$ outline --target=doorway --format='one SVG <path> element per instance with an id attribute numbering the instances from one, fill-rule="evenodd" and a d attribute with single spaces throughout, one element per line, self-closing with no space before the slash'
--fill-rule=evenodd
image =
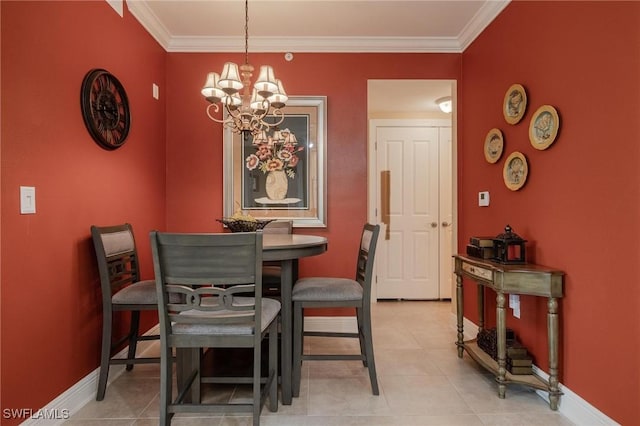
<path id="1" fill-rule="evenodd" d="M 369 220 L 382 226 L 376 262 L 376 279 L 373 290 L 373 299 L 439 300 L 452 298 L 454 285 L 452 259 L 456 235 L 455 210 L 455 148 L 452 115 L 444 115 L 436 110 L 435 98 L 452 95 L 455 91 L 455 81 L 427 80 L 423 81 L 374 81 L 369 86 Z M 380 112 L 373 104 L 380 93 L 388 99 L 389 89 L 398 83 L 412 86 L 411 96 L 423 95 L 418 101 L 425 105 L 432 104 L 416 119 L 416 100 L 403 100 L 401 96 L 394 99 L 401 106 L 395 111 Z M 412 115 L 401 111 L 403 105 L 413 105 Z M 403 90 L 391 90 L 398 95 Z"/>

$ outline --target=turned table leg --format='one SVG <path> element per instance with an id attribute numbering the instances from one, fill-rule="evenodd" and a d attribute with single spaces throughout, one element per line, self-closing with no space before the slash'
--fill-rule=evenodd
<path id="1" fill-rule="evenodd" d="M 558 304 L 556 298 L 549 298 L 548 303 L 548 312 L 547 319 L 548 337 L 549 359 L 549 392 L 550 406 L 553 411 L 558 409 L 559 396 L 562 394 L 559 390 L 558 369 L 558 315 L 557 310 Z"/>
<path id="2" fill-rule="evenodd" d="M 462 358 L 463 354 L 464 344 L 463 321 L 463 298 L 462 275 L 456 275 L 456 291 L 457 313 L 457 343 L 458 357 Z"/>
<path id="3" fill-rule="evenodd" d="M 498 383 L 498 394 L 499 398 L 504 399 L 506 390 L 505 378 L 506 376 L 506 321 L 505 296 L 502 292 L 498 292 L 496 297 L 497 305 L 497 340 L 498 376 L 496 379 Z"/>

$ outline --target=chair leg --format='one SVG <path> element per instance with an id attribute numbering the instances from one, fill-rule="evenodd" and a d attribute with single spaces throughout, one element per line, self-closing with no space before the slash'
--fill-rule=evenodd
<path id="1" fill-rule="evenodd" d="M 164 426 L 170 426 L 172 413 L 169 413 L 169 406 L 172 402 L 172 372 L 173 368 L 172 363 L 173 358 L 171 348 L 163 342 L 161 343 L 160 382 L 160 399 L 159 397 L 160 412 L 159 425 Z"/>
<path id="2" fill-rule="evenodd" d="M 360 349 L 360 353 L 362 357 L 362 362 L 364 367 L 367 367 L 366 347 L 366 343 L 363 330 L 363 325 L 364 321 L 363 319 L 362 308 L 356 308 L 357 330 L 359 341 Z"/>
<path id="3" fill-rule="evenodd" d="M 374 356 L 370 311 L 366 309 L 362 309 L 363 321 L 363 328 L 362 332 L 365 342 L 366 361 L 371 383 L 372 391 L 374 395 L 379 395 L 379 391 L 376 372 Z"/>
<path id="4" fill-rule="evenodd" d="M 261 342 L 259 341 L 254 344 L 253 365 L 253 426 L 259 426 L 261 409 L 261 346 Z M 258 330 L 257 332 L 258 336 L 260 333 Z"/>
<path id="5" fill-rule="evenodd" d="M 269 395 L 270 403 L 270 412 L 277 412 L 278 408 L 278 373 L 277 369 L 278 363 L 278 320 L 274 320 L 270 326 L 269 337 L 269 372 L 267 377 L 272 378 L 270 385 Z"/>
<path id="6" fill-rule="evenodd" d="M 128 358 L 130 360 L 135 359 L 138 339 L 140 316 L 140 311 L 131 311 L 131 319 L 129 337 L 129 344 L 127 360 Z M 126 371 L 131 371 L 135 365 L 133 363 L 126 365 Z"/>
<path id="7" fill-rule="evenodd" d="M 293 360 L 292 383 L 292 394 L 295 398 L 299 396 L 301 383 L 301 369 L 303 349 L 303 313 L 302 304 L 299 302 L 294 302 L 293 311 L 294 316 L 293 329 Z"/>
<path id="8" fill-rule="evenodd" d="M 101 360 L 99 377 L 96 401 L 102 401 L 105 395 L 109 371 L 110 366 L 112 331 L 112 313 L 110 308 L 103 311 L 103 326 L 102 337 Z"/>

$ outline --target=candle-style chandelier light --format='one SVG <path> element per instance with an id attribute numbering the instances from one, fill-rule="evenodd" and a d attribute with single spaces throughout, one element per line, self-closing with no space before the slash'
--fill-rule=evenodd
<path id="1" fill-rule="evenodd" d="M 205 85 L 200 93 L 211 103 L 207 107 L 207 114 L 211 120 L 222 124 L 236 133 L 249 133 L 255 136 L 279 125 L 284 119 L 284 114 L 281 109 L 285 107 L 288 98 L 285 92 L 281 81 L 275 78 L 273 67 L 266 65 L 261 66 L 258 78 L 251 91 L 251 78 L 253 74 L 254 68 L 248 61 L 248 0 L 245 0 L 245 63 L 239 66 L 231 62 L 225 63 L 221 75 L 214 72 L 208 73 Z M 227 112 L 226 117 L 219 118 L 215 116 L 224 108 Z M 270 116 L 270 121 L 265 121 L 266 116 Z"/>

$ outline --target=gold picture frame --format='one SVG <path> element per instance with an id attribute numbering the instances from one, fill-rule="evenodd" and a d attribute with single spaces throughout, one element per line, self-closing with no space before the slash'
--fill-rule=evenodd
<path id="1" fill-rule="evenodd" d="M 296 137 L 296 156 L 298 157 L 293 172 L 280 173 L 279 182 L 268 171 L 253 167 L 249 159 L 255 157 L 256 148 L 250 135 L 242 135 L 234 133 L 228 128 L 224 129 L 223 198 L 223 207 L 224 217 L 231 217 L 235 211 L 240 210 L 258 219 L 272 219 L 293 220 L 293 227 L 327 227 L 326 155 L 327 115 L 326 96 L 291 96 L 283 110 L 285 117 L 283 122 L 277 127 L 281 130 L 290 130 Z M 275 184 L 283 197 L 272 197 L 268 188 Z M 282 188 L 285 183 L 287 189 Z"/>
<path id="2" fill-rule="evenodd" d="M 528 175 L 528 164 L 525 156 L 521 152 L 515 151 L 509 155 L 505 162 L 503 172 L 503 176 L 505 184 L 511 191 L 516 191 L 522 188 L 526 182 Z"/>
<path id="3" fill-rule="evenodd" d="M 560 125 L 560 120 L 556 109 L 550 105 L 544 105 L 536 110 L 531 119 L 529 127 L 529 138 L 532 146 L 538 150 L 546 150 L 556 139 Z"/>
<path id="4" fill-rule="evenodd" d="M 507 123 L 514 125 L 521 121 L 525 113 L 527 105 L 527 96 L 526 91 L 522 85 L 518 84 L 512 84 L 507 91 L 504 98 L 503 107 L 503 114 Z"/>
<path id="5" fill-rule="evenodd" d="M 500 129 L 496 128 L 492 128 L 488 133 L 485 139 L 484 148 L 484 152 L 485 158 L 487 162 L 493 164 L 497 162 L 501 157 L 503 152 L 504 142 L 503 135 Z"/>

